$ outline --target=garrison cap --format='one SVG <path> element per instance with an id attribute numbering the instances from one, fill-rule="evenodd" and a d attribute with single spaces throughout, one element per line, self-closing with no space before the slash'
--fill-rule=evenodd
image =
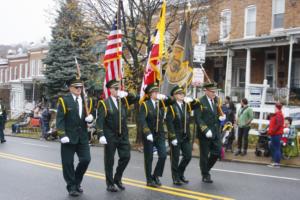
<path id="1" fill-rule="evenodd" d="M 174 94 L 184 93 L 184 90 L 181 86 L 177 85 L 172 89 L 170 94 L 172 95 L 170 96 L 176 95 Z"/>
<path id="2" fill-rule="evenodd" d="M 73 77 L 67 81 L 66 82 L 67 86 L 70 87 L 70 86 L 77 87 L 83 87 L 83 82 L 80 78 L 74 77 Z"/>
<path id="3" fill-rule="evenodd" d="M 213 83 L 204 83 L 202 87 L 209 90 L 216 90 L 217 89 L 217 85 L 214 81 Z"/>
<path id="4" fill-rule="evenodd" d="M 115 80 L 117 79 L 113 79 L 111 80 L 106 83 L 106 88 L 119 88 L 119 81 Z"/>
<path id="5" fill-rule="evenodd" d="M 144 89 L 146 90 L 144 90 L 146 94 L 150 94 L 152 92 L 158 92 L 159 90 L 158 84 L 156 83 L 154 83 L 149 85 Z"/>

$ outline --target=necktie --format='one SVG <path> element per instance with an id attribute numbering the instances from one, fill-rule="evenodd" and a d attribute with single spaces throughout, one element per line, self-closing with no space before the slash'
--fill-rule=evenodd
<path id="1" fill-rule="evenodd" d="M 212 110 L 214 111 L 214 103 L 213 99 L 210 99 L 211 101 Z"/>
<path id="2" fill-rule="evenodd" d="M 78 111 L 79 117 L 80 115 L 79 106 L 78 99 L 80 98 L 76 97 L 76 106 Z"/>

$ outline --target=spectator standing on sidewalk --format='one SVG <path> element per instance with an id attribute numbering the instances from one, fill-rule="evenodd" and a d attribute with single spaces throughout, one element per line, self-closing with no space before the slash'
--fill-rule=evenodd
<path id="1" fill-rule="evenodd" d="M 6 110 L 3 104 L 2 103 L 2 99 L 0 99 L 0 139 L 1 143 L 2 143 L 6 142 L 4 135 L 5 124 L 7 119 Z"/>
<path id="2" fill-rule="evenodd" d="M 46 106 L 43 110 L 41 116 L 42 133 L 42 138 L 46 139 L 48 135 L 48 131 L 50 130 L 50 124 L 51 114 L 48 106 Z"/>
<path id="3" fill-rule="evenodd" d="M 244 156 L 245 155 L 247 154 L 248 144 L 248 137 L 251 123 L 253 119 L 253 111 L 248 105 L 248 100 L 245 98 L 244 97 L 241 101 L 241 107 L 238 113 L 238 118 L 237 122 L 238 128 L 238 149 L 236 153 L 235 152 L 235 156 L 240 155 Z"/>
<path id="4" fill-rule="evenodd" d="M 226 95 L 224 104 L 222 108 L 222 109 L 225 115 L 226 115 L 226 119 L 223 123 L 222 129 L 227 122 L 231 122 L 232 125 L 234 125 L 236 121 L 235 116 L 236 112 L 236 108 L 234 104 L 229 96 L 227 96 Z M 232 144 L 235 139 L 235 130 L 236 129 L 232 128 L 229 135 L 228 136 L 228 140 L 225 146 L 225 151 L 231 150 L 233 153 L 233 149 Z"/>
<path id="5" fill-rule="evenodd" d="M 284 128 L 284 117 L 282 111 L 282 104 L 278 103 L 276 103 L 275 106 L 275 114 L 271 117 L 269 125 L 268 135 L 271 136 L 271 147 L 272 157 L 273 163 L 267 166 L 272 167 L 279 168 L 281 156 L 280 143 Z"/>

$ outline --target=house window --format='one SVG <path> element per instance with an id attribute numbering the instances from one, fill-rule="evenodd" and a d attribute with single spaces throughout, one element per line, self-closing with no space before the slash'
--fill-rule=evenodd
<path id="1" fill-rule="evenodd" d="M 23 78 L 22 77 L 23 65 L 24 64 L 20 64 L 19 71 L 19 79 Z"/>
<path id="2" fill-rule="evenodd" d="M 273 0 L 272 9 L 272 13 L 273 29 L 277 29 L 285 27 L 284 26 L 284 21 L 285 5 L 285 0 Z"/>
<path id="3" fill-rule="evenodd" d="M 10 81 L 13 80 L 13 72 L 12 74 L 13 70 L 13 67 L 10 67 Z"/>
<path id="4" fill-rule="evenodd" d="M 14 80 L 17 80 L 18 76 L 18 72 L 17 74 L 18 71 L 17 68 L 19 67 L 15 66 L 14 69 Z"/>
<path id="5" fill-rule="evenodd" d="M 25 66 L 25 77 L 26 79 L 29 75 L 28 74 L 28 63 L 26 63 Z"/>
<path id="6" fill-rule="evenodd" d="M 5 78 L 4 82 L 7 82 L 8 80 L 8 69 L 5 69 Z"/>
<path id="7" fill-rule="evenodd" d="M 206 17 L 202 17 L 200 20 L 198 32 L 199 39 L 198 37 L 198 43 L 205 44 L 207 43 L 208 27 L 208 18 Z"/>
<path id="8" fill-rule="evenodd" d="M 32 77 L 36 75 L 35 71 L 36 73 L 36 64 L 35 60 L 32 60 L 31 64 L 31 68 L 30 72 L 31 70 L 31 75 Z"/>
<path id="9" fill-rule="evenodd" d="M 245 15 L 245 37 L 248 37 L 255 36 L 256 32 L 256 7 L 254 6 L 250 6 L 246 8 Z"/>
<path id="10" fill-rule="evenodd" d="M 225 10 L 221 12 L 221 16 L 220 31 L 220 37 L 221 41 L 223 39 L 227 39 L 229 37 L 231 25 L 231 11 L 229 10 Z"/>
<path id="11" fill-rule="evenodd" d="M 3 82 L 2 78 L 3 74 L 3 69 L 1 69 L 0 72 L 0 82 L 2 83 Z"/>
<path id="12" fill-rule="evenodd" d="M 38 62 L 38 75 L 42 75 L 44 69 L 43 68 L 43 64 L 41 60 L 36 61 Z"/>

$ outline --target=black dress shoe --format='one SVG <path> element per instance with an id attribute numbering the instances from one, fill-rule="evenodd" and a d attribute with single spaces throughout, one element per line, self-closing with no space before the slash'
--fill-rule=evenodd
<path id="1" fill-rule="evenodd" d="M 114 185 L 111 185 L 107 186 L 107 191 L 112 192 L 117 192 L 118 191 L 116 187 Z"/>
<path id="2" fill-rule="evenodd" d="M 1 139 L 1 143 L 5 143 L 6 141 L 4 138 L 2 141 Z"/>
<path id="3" fill-rule="evenodd" d="M 122 183 L 121 181 L 117 181 L 115 180 L 114 182 L 120 190 L 125 190 L 125 188 Z"/>
<path id="4" fill-rule="evenodd" d="M 156 188 L 158 186 L 153 182 L 155 181 L 149 181 L 151 182 L 147 182 L 147 186 L 149 187 L 153 187 Z"/>
<path id="5" fill-rule="evenodd" d="M 189 183 L 189 179 L 188 181 L 184 176 L 182 176 L 180 177 L 180 181 L 181 181 L 186 184 Z"/>
<path id="6" fill-rule="evenodd" d="M 242 151 L 238 151 L 233 155 L 237 156 L 242 153 L 240 152 Z"/>
<path id="7" fill-rule="evenodd" d="M 161 186 L 162 185 L 158 177 L 159 176 L 154 176 L 153 174 L 153 178 L 154 182 L 157 186 Z"/>
<path id="8" fill-rule="evenodd" d="M 70 190 L 69 193 L 70 196 L 75 197 L 79 196 L 80 194 L 78 191 L 74 190 Z"/>
<path id="9" fill-rule="evenodd" d="M 82 190 L 81 186 L 77 186 L 76 191 L 80 193 L 83 193 L 83 188 Z"/>
<path id="10" fill-rule="evenodd" d="M 181 186 L 182 184 L 183 183 L 179 180 L 174 180 L 173 183 L 174 185 Z"/>
<path id="11" fill-rule="evenodd" d="M 213 183 L 213 181 L 211 179 L 210 175 L 206 176 L 204 176 L 202 177 L 202 181 L 205 183 Z"/>

